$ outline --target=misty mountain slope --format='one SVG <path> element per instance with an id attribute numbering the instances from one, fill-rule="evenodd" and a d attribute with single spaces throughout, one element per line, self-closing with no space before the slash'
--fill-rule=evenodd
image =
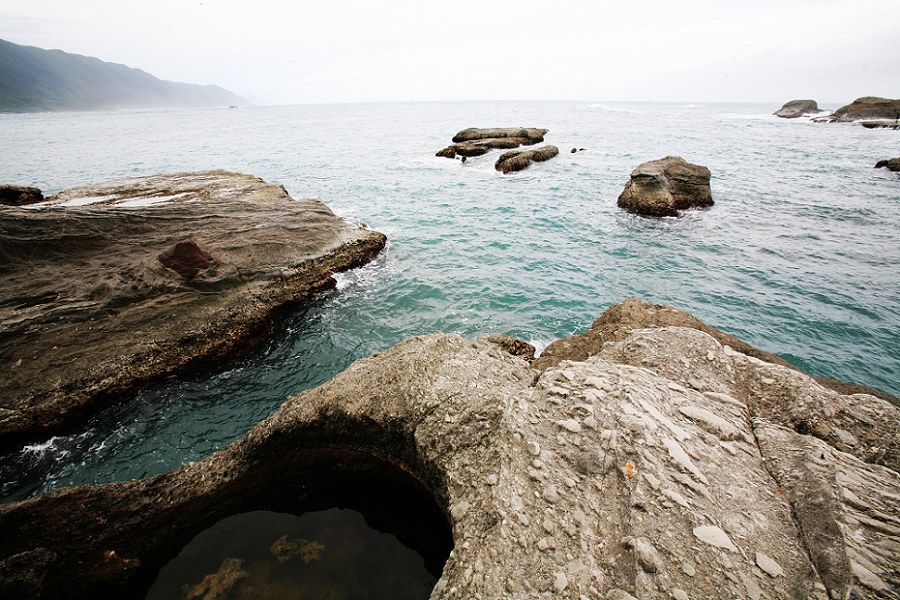
<path id="1" fill-rule="evenodd" d="M 28 46 L 22 46 L 0 39 L 0 112 L 17 112 L 112 109 L 123 108 L 211 106 L 224 105 L 248 105 L 246 100 L 218 86 L 180 83 L 161 80 L 141 70 L 80 55 Z"/>

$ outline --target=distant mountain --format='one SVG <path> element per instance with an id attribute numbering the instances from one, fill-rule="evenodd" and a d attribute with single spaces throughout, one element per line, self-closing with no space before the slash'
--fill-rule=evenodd
<path id="1" fill-rule="evenodd" d="M 141 70 L 80 55 L 14 44 L 0 39 L 0 112 L 73 111 L 131 108 L 248 105 L 248 101 L 218 86 L 177 83 L 159 79 Z"/>

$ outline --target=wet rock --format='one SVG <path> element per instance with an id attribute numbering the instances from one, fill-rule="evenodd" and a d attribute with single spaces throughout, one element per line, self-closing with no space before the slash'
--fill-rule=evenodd
<path id="1" fill-rule="evenodd" d="M 618 199 L 618 206 L 628 211 L 647 216 L 678 216 L 678 211 L 696 207 L 706 207 L 714 205 L 710 189 L 710 171 L 705 167 L 688 163 L 679 157 L 670 156 L 661 159 L 644 163 L 635 168 Z"/>
<path id="2" fill-rule="evenodd" d="M 499 599 L 514 594 L 554 594 L 562 598 L 762 597 L 807 599 L 892 597 L 900 592 L 895 553 L 900 517 L 900 475 L 895 468 L 870 462 L 782 423 L 791 421 L 758 396 L 759 385 L 794 412 L 804 410 L 826 427 L 834 424 L 824 409 L 839 405 L 863 413 L 886 447 L 896 443 L 898 412 L 891 404 L 870 396 L 839 396 L 800 372 L 752 358 L 694 328 L 662 326 L 636 329 L 606 344 L 599 354 L 538 369 L 486 339 L 467 340 L 451 335 L 421 335 L 353 365 L 325 384 L 297 395 L 235 443 L 203 460 L 149 479 L 63 490 L 33 500 L 0 506 L 0 596 L 6 597 L 10 570 L 22 566 L 16 557 L 45 549 L 44 562 L 32 580 L 44 597 L 140 597 L 139 586 L 180 543 L 214 519 L 263 506 L 283 497 L 296 504 L 298 491 L 315 488 L 315 472 L 346 468 L 347 477 L 389 467 L 419 483 L 444 511 L 455 542 L 432 597 Z M 703 392 L 684 386 L 687 376 L 697 379 Z M 105 560 L 110 549 L 123 560 Z"/>
<path id="3" fill-rule="evenodd" d="M 504 153 L 498 159 L 495 164 L 495 169 L 505 174 L 514 171 L 522 170 L 530 166 L 532 162 L 543 162 L 551 159 L 559 154 L 559 150 L 556 146 L 548 145 L 534 150 L 516 151 Z"/>
<path id="4" fill-rule="evenodd" d="M 900 157 L 890 159 L 878 161 L 875 166 L 875 168 L 886 168 L 892 171 L 896 172 L 900 171 Z"/>
<path id="5" fill-rule="evenodd" d="M 147 383 L 235 353 L 263 338 L 281 313 L 291 306 L 335 285 L 331 273 L 365 264 L 384 247 L 385 236 L 334 214 L 320 201 L 292 199 L 283 188 L 252 176 L 219 171 L 127 179 L 67 190 L 35 205 L 0 209 L 0 236 L 4 246 L 0 262 L 0 356 L 11 366 L 0 378 L 0 446 L 7 447 L 68 429 Z"/>
<path id="6" fill-rule="evenodd" d="M 37 188 L 4 184 L 0 184 L 0 205 L 17 206 L 29 205 L 43 201 L 44 198 L 41 190 Z"/>
<path id="7" fill-rule="evenodd" d="M 235 558 L 225 558 L 216 572 L 208 575 L 199 583 L 193 586 L 187 587 L 183 591 L 182 600 L 226 600 L 231 590 L 240 580 L 249 577 L 249 573 L 243 570 L 243 560 Z"/>
<path id="8" fill-rule="evenodd" d="M 848 122 L 872 119 L 881 119 L 895 122 L 900 121 L 900 99 L 890 99 L 878 97 L 862 97 L 855 100 L 850 104 L 838 109 L 827 119 L 832 122 Z"/>
<path id="9" fill-rule="evenodd" d="M 183 277 L 193 279 L 197 274 L 210 266 L 212 257 L 201 249 L 194 240 L 188 239 L 177 243 L 159 254 L 158 259 L 164 266 L 173 270 Z"/>
<path id="10" fill-rule="evenodd" d="M 488 341 L 495 344 L 505 351 L 514 356 L 516 356 L 530 362 L 535 359 L 535 347 L 527 342 L 511 336 L 499 334 L 494 334 L 483 337 Z"/>
<path id="11" fill-rule="evenodd" d="M 548 130 L 537 128 L 487 128 L 483 129 L 475 128 L 468 128 L 457 133 L 451 140 L 455 143 L 459 143 L 477 140 L 508 138 L 517 138 L 527 140 L 531 144 L 542 142 Z"/>
<path id="12" fill-rule="evenodd" d="M 821 112 L 819 109 L 815 100 L 803 99 L 805 100 L 792 100 L 786 103 L 777 111 L 773 114 L 778 117 L 791 119 L 792 118 L 798 118 L 807 115 Z"/>

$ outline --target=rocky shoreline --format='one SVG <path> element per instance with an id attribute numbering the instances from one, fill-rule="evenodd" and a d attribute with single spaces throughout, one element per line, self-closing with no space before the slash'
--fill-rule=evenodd
<path id="1" fill-rule="evenodd" d="M 0 593 L 3 597 L 141 598 L 161 566 L 198 532 L 230 514 L 259 509 L 300 510 L 326 474 L 350 482 L 377 476 L 406 482 L 427 494 L 444 514 L 454 544 L 431 598 L 496 598 L 552 596 L 562 598 L 891 598 L 900 595 L 896 558 L 900 520 L 900 445 L 897 406 L 869 394 L 841 394 L 786 366 L 765 360 L 769 355 L 704 325 L 687 313 L 633 299 L 611 307 L 585 335 L 560 340 L 533 362 L 524 343 L 503 336 L 470 340 L 443 334 L 415 337 L 353 365 L 324 385 L 297 395 L 236 442 L 204 460 L 149 479 L 61 490 L 36 499 L 1 506 Z"/>
<path id="2" fill-rule="evenodd" d="M 73 428 L 112 403 L 124 401 L 138 388 L 163 377 L 197 367 L 243 351 L 268 332 L 282 312 L 335 285 L 332 273 L 363 265 L 377 255 L 387 242 L 384 235 L 336 215 L 318 200 L 293 200 L 283 188 L 252 176 L 219 170 L 127 179 L 67 190 L 38 203 L 20 207 L 0 206 L 0 263 L 4 271 L 4 284 L 0 292 L 0 360 L 9 367 L 0 380 L 0 446 L 5 448 Z"/>

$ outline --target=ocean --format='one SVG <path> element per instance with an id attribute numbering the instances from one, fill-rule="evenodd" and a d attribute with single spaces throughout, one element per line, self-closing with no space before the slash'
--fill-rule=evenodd
<path id="1" fill-rule="evenodd" d="M 283 321 L 269 341 L 215 370 L 162 382 L 94 419 L 77 433 L 40 441 L 0 458 L 0 501 L 18 500 L 64 486 L 146 477 L 202 458 L 236 439 L 292 395 L 327 380 L 353 362 L 419 333 L 450 332 L 470 336 L 499 332 L 521 337 L 541 349 L 553 340 L 583 331 L 611 304 L 634 296 L 688 310 L 709 324 L 781 356 L 810 373 L 861 383 L 900 395 L 900 174 L 873 169 L 875 161 L 900 155 L 900 132 L 774 118 L 775 105 L 554 102 L 476 102 L 334 105 L 0 115 L 0 181 L 40 187 L 47 194 L 77 185 L 123 177 L 220 168 L 249 173 L 283 185 L 295 198 L 318 197 L 339 214 L 357 219 L 389 236 L 388 249 L 369 266 L 338 276 L 339 287 Z M 714 207 L 677 218 L 651 219 L 626 214 L 615 203 L 634 166 L 668 154 L 709 167 Z M 548 128 L 546 142 L 560 147 L 559 157 L 515 174 L 501 175 L 492 168 L 497 152 L 463 162 L 433 156 L 463 127 L 523 126 Z"/>

